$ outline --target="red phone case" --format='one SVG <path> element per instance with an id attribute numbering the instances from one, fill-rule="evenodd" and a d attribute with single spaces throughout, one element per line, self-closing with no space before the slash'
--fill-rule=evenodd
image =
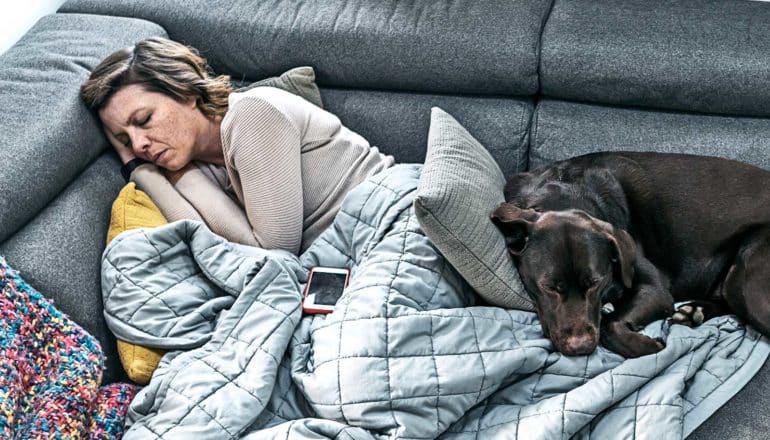
<path id="1" fill-rule="evenodd" d="M 332 310 L 320 309 L 305 306 L 305 301 L 307 297 L 308 290 L 311 283 L 312 277 L 315 271 L 314 267 L 311 271 L 304 289 L 302 303 L 304 313 L 313 314 L 327 314 L 332 313 Z M 344 287 L 347 288 L 348 286 L 350 275 L 350 270 L 345 268 L 346 272 L 346 275 Z M 342 268 L 335 268 L 338 269 L 344 269 Z"/>

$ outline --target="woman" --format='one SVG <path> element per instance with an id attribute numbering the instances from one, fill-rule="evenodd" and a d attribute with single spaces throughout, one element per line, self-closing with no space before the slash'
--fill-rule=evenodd
<path id="1" fill-rule="evenodd" d="M 156 203 L 169 221 L 185 218 L 198 218 L 229 240 L 271 249 L 284 249 L 296 254 L 304 250 L 332 221 L 348 191 L 366 178 L 392 165 L 393 157 L 382 154 L 362 137 L 343 126 L 336 116 L 291 93 L 271 87 L 257 87 L 242 93 L 233 92 L 228 76 L 213 76 L 205 59 L 193 48 L 163 38 L 151 38 L 138 43 L 132 48 L 117 51 L 101 62 L 81 88 L 81 96 L 102 122 L 107 137 L 127 167 L 127 173 Z M 217 182 L 233 197 L 207 197 L 199 192 L 211 191 L 211 182 Z M 222 166 L 203 167 L 200 173 L 191 172 L 193 161 Z M 184 192 L 197 199 L 197 209 L 190 210 Z M 171 173 L 169 182 L 157 167 Z"/>

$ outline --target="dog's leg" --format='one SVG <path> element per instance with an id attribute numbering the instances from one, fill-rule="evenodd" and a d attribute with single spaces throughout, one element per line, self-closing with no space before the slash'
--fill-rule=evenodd
<path id="1" fill-rule="evenodd" d="M 608 349 L 628 358 L 638 357 L 658 352 L 666 346 L 662 340 L 652 338 L 637 332 L 648 323 L 671 316 L 674 302 L 662 275 L 655 266 L 643 257 L 639 256 L 636 261 L 634 283 L 631 290 L 619 303 L 614 305 L 615 311 L 605 317 L 602 324 L 601 337 L 602 344 Z"/>
<path id="2" fill-rule="evenodd" d="M 770 229 L 766 229 L 749 237 L 739 250 L 733 263 L 719 289 L 720 296 L 725 300 L 731 311 L 748 322 L 764 334 L 770 336 Z"/>

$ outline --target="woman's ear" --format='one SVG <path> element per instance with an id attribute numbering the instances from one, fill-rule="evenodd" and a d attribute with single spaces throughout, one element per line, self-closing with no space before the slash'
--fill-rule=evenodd
<path id="1" fill-rule="evenodd" d="M 533 224 L 540 215 L 532 209 L 521 209 L 510 203 L 503 203 L 491 213 L 490 217 L 492 221 L 505 236 L 508 248 L 511 253 L 516 256 L 520 255 L 526 248 Z"/>

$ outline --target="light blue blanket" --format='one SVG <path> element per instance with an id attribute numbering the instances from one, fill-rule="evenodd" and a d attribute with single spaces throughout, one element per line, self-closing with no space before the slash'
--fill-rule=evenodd
<path id="1" fill-rule="evenodd" d="M 300 258 L 282 252 L 268 251 L 228 243 L 197 222 L 185 221 L 154 229 L 129 231 L 115 239 L 104 252 L 102 280 L 107 323 L 122 340 L 170 350 L 151 380 L 131 404 L 125 438 L 354 438 L 358 439 L 497 438 L 681 438 L 692 431 L 749 380 L 766 360 L 770 347 L 765 338 L 730 317 L 716 318 L 695 329 L 659 322 L 651 324 L 644 332 L 665 338 L 667 346 L 661 353 L 627 361 L 601 347 L 591 356 L 568 357 L 555 353 L 533 313 L 475 306 L 473 292 L 432 245 L 420 228 L 411 206 L 421 167 L 401 164 L 368 180 L 347 197 L 334 223 Z M 309 266 L 350 267 L 351 283 L 331 315 L 302 317 L 300 297 Z"/>

